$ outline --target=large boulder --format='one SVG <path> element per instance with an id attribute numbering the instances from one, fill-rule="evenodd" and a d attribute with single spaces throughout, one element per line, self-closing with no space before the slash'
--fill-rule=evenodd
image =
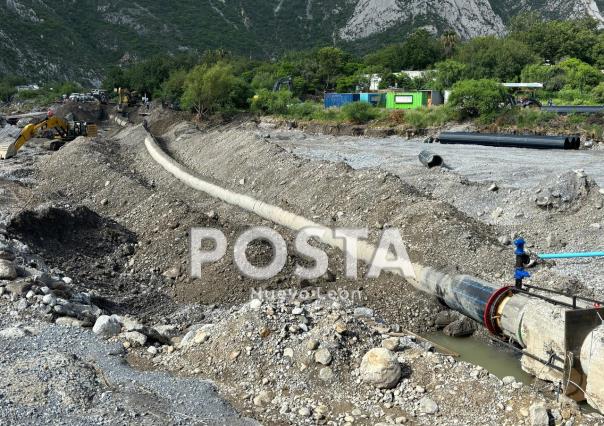
<path id="1" fill-rule="evenodd" d="M 443 329 L 443 333 L 448 336 L 455 337 L 463 337 L 472 335 L 477 329 L 475 323 L 470 318 L 464 317 L 453 322 L 448 325 Z"/>
<path id="2" fill-rule="evenodd" d="M 401 377 L 401 367 L 394 353 L 387 349 L 383 348 L 374 348 L 367 352 L 362 359 L 360 370 L 361 378 L 364 382 L 381 389 L 389 389 L 395 387 L 398 383 Z"/>
<path id="3" fill-rule="evenodd" d="M 14 280 L 17 276 L 17 272 L 14 264 L 12 261 L 4 259 L 0 259 L 0 280 Z"/>
<path id="4" fill-rule="evenodd" d="M 104 338 L 109 338 L 118 335 L 121 331 L 122 326 L 116 317 L 112 316 L 105 315 L 101 315 L 96 321 L 93 327 L 93 332 L 98 335 Z"/>
<path id="5" fill-rule="evenodd" d="M 550 423 L 549 415 L 545 406 L 545 404 L 541 403 L 534 403 L 529 409 L 529 414 L 530 422 L 531 426 L 548 426 Z"/>

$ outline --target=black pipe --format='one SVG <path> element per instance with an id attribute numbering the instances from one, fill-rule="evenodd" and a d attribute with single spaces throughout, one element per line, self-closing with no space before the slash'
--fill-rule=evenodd
<path id="1" fill-rule="evenodd" d="M 451 309 L 455 310 L 471 318 L 480 323 L 484 322 L 484 316 L 488 303 L 492 296 L 500 288 L 495 285 L 471 276 L 463 275 L 457 275 L 453 276 L 442 273 L 431 268 L 423 268 L 420 279 L 421 287 L 425 292 L 435 295 Z"/>
<path id="2" fill-rule="evenodd" d="M 587 114 L 604 113 L 604 106 L 544 106 L 540 109 L 545 112 L 550 112 L 560 114 L 562 115 L 565 114 L 582 113 Z"/>
<path id="3" fill-rule="evenodd" d="M 577 144 L 581 142 L 578 137 L 574 142 L 573 137 L 559 136 L 544 136 L 522 135 L 498 134 L 468 133 L 466 132 L 444 132 L 439 135 L 438 139 L 441 144 L 458 144 L 479 145 L 499 147 L 510 147 L 540 149 L 577 149 Z"/>
<path id="4" fill-rule="evenodd" d="M 425 166 L 429 168 L 443 166 L 443 159 L 442 157 L 427 150 L 425 150 L 419 153 L 419 161 Z"/>

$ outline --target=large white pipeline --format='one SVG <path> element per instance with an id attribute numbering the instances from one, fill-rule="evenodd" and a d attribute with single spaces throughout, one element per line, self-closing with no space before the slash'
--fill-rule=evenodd
<path id="1" fill-rule="evenodd" d="M 416 278 L 404 277 L 407 281 L 423 292 L 440 298 L 450 307 L 482 323 L 491 331 L 496 328 L 496 334 L 509 337 L 521 344 L 530 356 L 523 356 L 523 368 L 540 378 L 569 385 L 571 378 L 565 378 L 563 371 L 543 367 L 535 358 L 545 359 L 552 353 L 557 355 L 558 360 L 568 357 L 565 351 L 563 309 L 545 301 L 514 292 L 471 276 L 463 275 L 450 276 L 426 266 L 413 263 Z M 232 205 L 236 206 L 296 232 L 311 227 L 323 230 L 322 242 L 344 252 L 346 248 L 343 240 L 334 237 L 331 229 L 281 208 L 256 199 L 221 187 L 196 176 L 165 153 L 149 133 L 145 139 L 145 146 L 151 156 L 159 165 L 186 185 Z M 584 393 L 590 403 L 597 408 L 604 405 L 604 371 L 592 367 L 604 364 L 604 338 L 595 332 L 589 335 L 589 349 L 584 349 L 582 354 L 587 364 L 585 353 L 589 354 L 590 369 L 588 365 L 580 374 L 590 373 L 587 389 L 576 399 L 581 399 Z M 373 245 L 359 240 L 357 258 L 367 263 L 371 263 L 377 248 Z M 564 370 L 565 363 L 558 361 L 551 365 Z"/>

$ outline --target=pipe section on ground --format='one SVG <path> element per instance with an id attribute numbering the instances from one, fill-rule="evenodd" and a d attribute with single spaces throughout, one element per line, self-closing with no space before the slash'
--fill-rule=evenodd
<path id="1" fill-rule="evenodd" d="M 425 166 L 429 168 L 438 167 L 442 166 L 444 162 L 441 156 L 431 152 L 427 150 L 422 150 L 418 157 L 420 162 Z"/>
<path id="2" fill-rule="evenodd" d="M 604 113 L 604 106 L 544 106 L 540 109 L 544 112 L 549 112 L 563 115 L 566 114 L 571 114 L 578 113 L 589 114 Z"/>
<path id="3" fill-rule="evenodd" d="M 578 149 L 580 144 L 580 138 L 573 136 L 545 136 L 523 135 L 494 134 L 463 132 L 442 132 L 437 139 L 441 144 L 458 144 L 477 145 L 497 147 L 532 148 L 533 149 L 562 149 L 567 150 L 574 149 Z"/>

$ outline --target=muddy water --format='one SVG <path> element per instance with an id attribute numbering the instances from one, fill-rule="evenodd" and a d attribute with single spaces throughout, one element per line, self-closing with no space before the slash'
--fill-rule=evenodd
<path id="1" fill-rule="evenodd" d="M 534 382 L 534 377 L 523 371 L 520 365 L 520 355 L 509 349 L 495 346 L 484 342 L 475 337 L 459 338 L 455 338 L 444 335 L 442 332 L 434 332 L 425 335 L 424 337 L 435 343 L 460 354 L 459 360 L 464 361 L 481 366 L 491 373 L 501 379 L 507 376 L 511 376 L 515 377 L 517 381 L 527 384 Z"/>

